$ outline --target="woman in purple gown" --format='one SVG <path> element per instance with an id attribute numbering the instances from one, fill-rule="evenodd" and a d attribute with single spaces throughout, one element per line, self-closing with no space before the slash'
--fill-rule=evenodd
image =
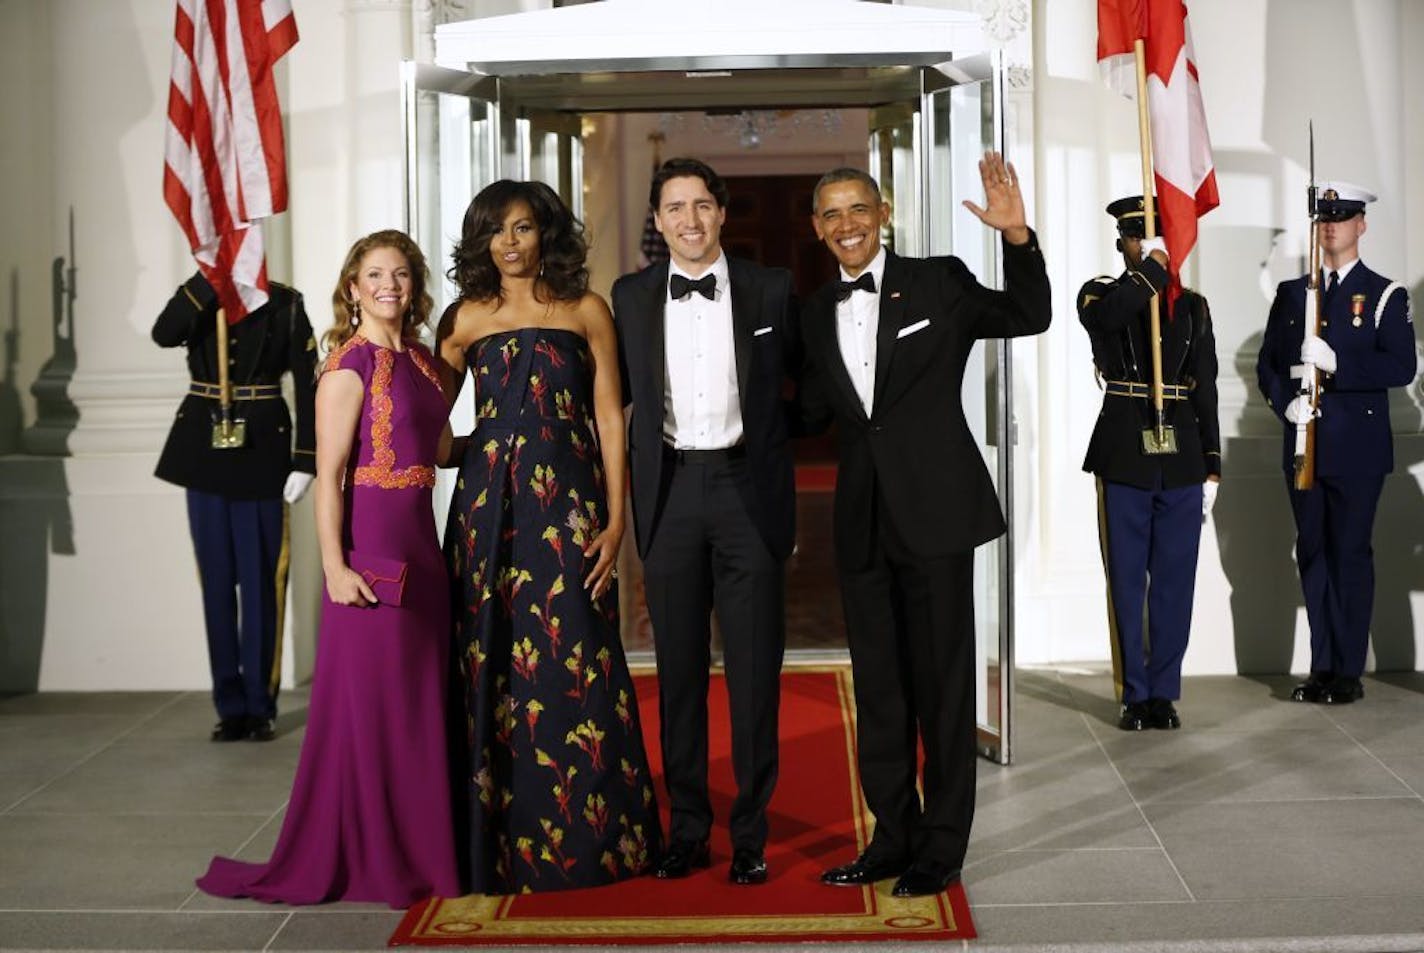
<path id="1" fill-rule="evenodd" d="M 325 579 L 319 647 L 304 742 L 290 800 L 276 848 L 265 865 L 216 858 L 197 885 L 210 894 L 301 905 L 339 900 L 383 902 L 400 909 L 431 895 L 460 895 L 453 845 L 444 706 L 448 674 L 449 588 L 432 516 L 433 465 L 448 449 L 447 409 L 434 359 L 416 339 L 431 310 L 424 256 L 403 232 L 382 230 L 358 241 L 348 253 L 333 299 L 337 322 L 323 342 L 330 348 L 316 392 L 316 519 Z"/>
<path id="2" fill-rule="evenodd" d="M 440 356 L 459 376 L 472 375 L 478 422 L 457 458 L 460 464 L 444 542 L 453 582 L 458 693 L 453 700 L 469 761 L 454 768 L 464 796 L 456 799 L 460 857 L 472 891 L 501 894 L 607 884 L 644 872 L 656 858 L 660 828 L 634 691 L 620 641 L 614 568 L 624 528 L 625 445 L 616 340 L 609 308 L 588 289 L 582 228 L 548 185 L 503 180 L 479 192 L 467 211 L 451 274 L 462 295 L 443 315 L 437 337 Z"/>

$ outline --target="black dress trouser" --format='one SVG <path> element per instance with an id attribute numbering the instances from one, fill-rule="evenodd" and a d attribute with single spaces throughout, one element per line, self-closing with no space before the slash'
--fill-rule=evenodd
<path id="1" fill-rule="evenodd" d="M 767 838 L 767 809 L 778 773 L 779 678 L 784 649 L 784 561 L 771 554 L 745 506 L 750 477 L 745 457 L 689 453 L 667 459 L 664 468 L 664 503 L 643 561 L 646 596 L 652 625 L 658 673 L 662 756 L 671 809 L 669 842 L 707 840 L 714 819 L 708 791 L 708 693 L 712 610 L 716 614 L 722 638 L 731 723 L 732 757 L 737 793 L 729 812 L 732 847 L 762 851 Z"/>
<path id="2" fill-rule="evenodd" d="M 877 493 L 867 565 L 853 571 L 842 568 L 840 575 L 857 709 L 858 768 L 867 803 L 877 822 L 868 852 L 875 860 L 928 863 L 951 871 L 963 866 L 975 805 L 976 742 L 974 661 L 973 550 L 930 559 L 912 554 L 889 521 Z M 923 805 L 916 789 L 917 741 L 924 747 Z"/>

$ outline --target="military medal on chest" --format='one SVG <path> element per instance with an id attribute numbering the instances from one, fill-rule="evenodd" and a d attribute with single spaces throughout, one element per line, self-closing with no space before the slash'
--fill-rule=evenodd
<path id="1" fill-rule="evenodd" d="M 1363 317 L 1362 317 L 1367 296 L 1364 294 L 1353 294 L 1351 297 L 1352 326 L 1359 328 L 1363 323 Z"/>

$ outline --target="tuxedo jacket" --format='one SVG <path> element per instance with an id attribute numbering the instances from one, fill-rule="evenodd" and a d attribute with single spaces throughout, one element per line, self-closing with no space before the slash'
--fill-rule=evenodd
<path id="1" fill-rule="evenodd" d="M 736 374 L 750 482 L 744 489 L 746 509 L 771 553 L 781 560 L 789 556 L 794 543 L 795 523 L 794 470 L 782 384 L 797 367 L 798 339 L 792 281 L 789 271 L 728 257 Z M 665 262 L 620 278 L 612 288 L 612 304 L 617 332 L 624 404 L 632 407 L 628 436 L 634 529 L 639 555 L 646 555 L 665 500 L 664 416 L 667 385 L 664 315 L 668 294 L 669 265 Z"/>
<path id="2" fill-rule="evenodd" d="M 1218 364 L 1208 303 L 1204 297 L 1185 288 L 1176 300 L 1170 321 L 1165 311 L 1165 294 L 1160 321 L 1163 383 L 1186 388 L 1186 399 L 1164 401 L 1164 417 L 1176 434 L 1178 453 L 1147 456 L 1142 450 L 1142 431 L 1156 423 L 1151 396 L 1120 396 L 1108 385 L 1082 468 L 1102 478 L 1148 490 L 1160 482 L 1165 490 L 1203 482 L 1208 475 L 1221 475 L 1217 380 Z M 1088 282 L 1078 294 L 1077 313 L 1091 340 L 1095 367 L 1104 382 L 1135 383 L 1148 390 L 1153 380 L 1150 340 L 1150 300 L 1168 285 L 1168 269 L 1147 257 L 1138 270 L 1125 272 L 1117 278 L 1101 277 Z"/>
<path id="3" fill-rule="evenodd" d="M 316 345 L 300 294 L 290 287 L 271 282 L 268 303 L 229 327 L 229 374 L 232 385 L 277 384 L 285 372 L 293 375 L 295 422 L 284 398 L 233 402 L 232 417 L 246 421 L 246 443 L 238 449 L 212 449 L 212 427 L 219 414 L 219 400 L 188 393 L 179 406 L 155 472 L 159 478 L 187 488 L 238 499 L 280 499 L 286 478 L 292 470 L 315 473 L 315 433 L 314 408 Z M 186 346 L 190 380 L 214 385 L 218 382 L 215 324 L 218 305 L 215 292 L 199 271 L 177 290 L 157 319 L 152 330 L 153 341 L 163 347 Z"/>
<path id="4" fill-rule="evenodd" d="M 1004 243 L 1005 292 L 984 288 L 959 258 L 909 259 L 888 252 L 880 292 L 874 391 L 871 415 L 867 416 L 845 366 L 837 339 L 835 281 L 821 288 L 807 301 L 801 321 L 806 361 L 798 395 L 800 425 L 814 433 L 834 418 L 838 427 L 839 467 L 834 507 L 834 535 L 838 565 L 849 572 L 863 567 L 871 557 L 872 517 L 877 496 L 896 531 L 915 555 L 934 558 L 967 551 L 1004 533 L 1005 524 L 993 484 L 964 415 L 961 394 L 966 363 L 976 340 L 1040 333 L 1050 325 L 1050 288 L 1043 258 L 1033 234 L 1022 247 Z"/>
<path id="5" fill-rule="evenodd" d="M 1407 386 L 1416 374 L 1415 338 L 1407 290 L 1365 267 L 1362 261 L 1355 264 L 1323 307 L 1321 336 L 1337 354 L 1337 372 L 1322 376 L 1321 417 L 1316 421 L 1315 472 L 1321 476 L 1346 476 L 1389 473 L 1393 468 L 1392 432 L 1389 417 L 1387 388 Z M 1298 393 L 1298 382 L 1290 377 L 1290 367 L 1299 363 L 1306 322 L 1305 308 L 1306 276 L 1280 283 L 1270 311 L 1257 362 L 1258 387 L 1283 422 L 1283 469 L 1292 472 L 1296 426 L 1284 420 L 1284 409 Z"/>

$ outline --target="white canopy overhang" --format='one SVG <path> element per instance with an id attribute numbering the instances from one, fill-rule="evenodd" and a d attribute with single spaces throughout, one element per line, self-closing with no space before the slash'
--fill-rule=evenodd
<path id="1" fill-rule="evenodd" d="M 443 24 L 436 29 L 436 62 L 443 66 L 497 76 L 610 71 L 721 70 L 818 67 L 931 65 L 988 51 L 980 16 L 966 12 L 845 0 L 606 0 L 596 3 Z"/>

